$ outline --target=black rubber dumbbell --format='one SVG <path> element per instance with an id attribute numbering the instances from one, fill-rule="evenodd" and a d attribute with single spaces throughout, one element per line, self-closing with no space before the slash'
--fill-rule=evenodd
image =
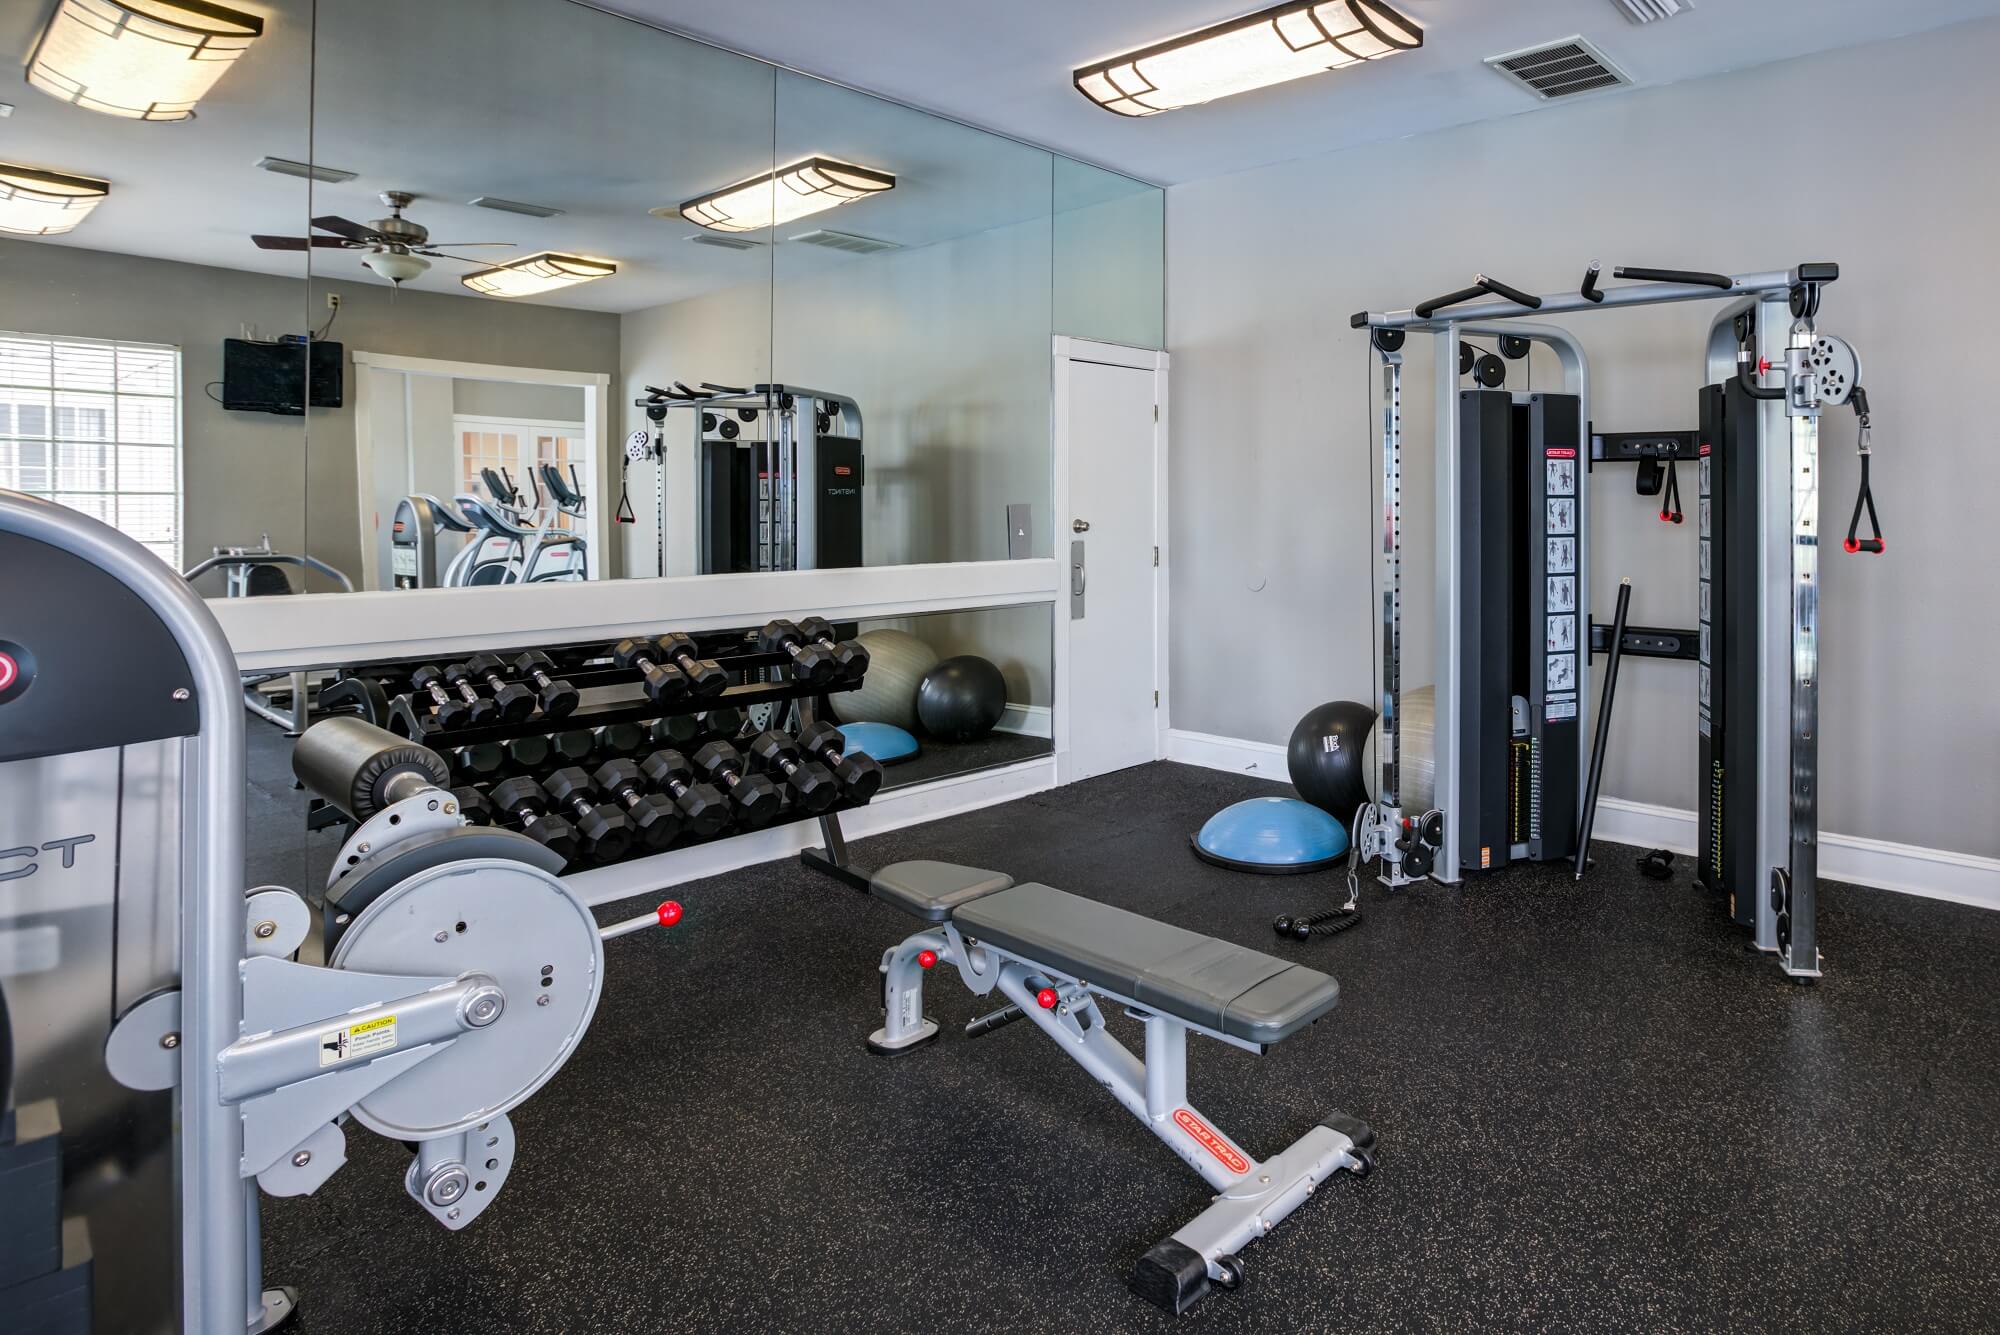
<path id="1" fill-rule="evenodd" d="M 451 789 L 452 795 L 457 802 L 460 816 L 469 824 L 480 826 L 491 825 L 493 820 L 493 808 L 485 796 L 476 787 L 464 786 Z"/>
<path id="2" fill-rule="evenodd" d="M 586 853 L 595 862 L 610 862 L 624 856 L 631 846 L 632 831 L 620 810 L 613 804 L 595 802 L 596 790 L 587 773 L 579 767 L 564 767 L 553 772 L 543 785 L 552 798 L 571 813 L 571 822 L 580 836 Z"/>
<path id="3" fill-rule="evenodd" d="M 741 755 L 735 747 L 725 742 L 715 741 L 703 746 L 694 756 L 694 765 L 725 792 L 731 803 L 738 823 L 748 830 L 763 828 L 776 818 L 782 805 L 782 797 L 775 785 L 765 776 L 749 772 Z"/>
<path id="4" fill-rule="evenodd" d="M 485 682 L 492 694 L 492 699 L 498 708 L 501 720 L 509 723 L 523 721 L 535 712 L 536 694 L 523 684 L 505 680 L 502 676 L 506 666 L 498 656 L 483 652 L 469 656 L 465 665 L 474 676 Z"/>
<path id="5" fill-rule="evenodd" d="M 661 651 L 688 678 L 693 695 L 699 699 L 711 699 L 721 694 L 729 685 L 728 674 L 715 659 L 700 657 L 698 644 L 687 634 L 673 633 L 660 638 L 658 644 Z"/>
<path id="6" fill-rule="evenodd" d="M 523 652 L 514 661 L 514 669 L 517 674 L 532 681 L 537 691 L 544 717 L 553 720 L 564 718 L 576 708 L 580 700 L 580 694 L 568 681 L 552 677 L 554 665 L 546 654 L 538 650 Z"/>
<path id="7" fill-rule="evenodd" d="M 795 802 L 808 813 L 817 814 L 830 808 L 839 797 L 839 787 L 831 773 L 817 762 L 803 760 L 794 739 L 784 733 L 768 730 L 756 735 L 747 748 L 752 761 L 766 773 L 783 780 L 789 787 Z"/>
<path id="8" fill-rule="evenodd" d="M 590 757 L 595 745 L 595 735 L 590 729 L 574 729 L 554 734 L 548 738 L 549 751 L 546 763 L 557 766 L 581 763 Z"/>
<path id="9" fill-rule="evenodd" d="M 870 660 L 868 649 L 857 640 L 837 641 L 833 626 L 822 617 L 814 616 L 801 619 L 798 623 L 801 634 L 811 643 L 825 650 L 834 660 L 839 680 L 859 682 L 865 676 Z"/>
<path id="10" fill-rule="evenodd" d="M 657 719 L 652 726 L 651 734 L 654 741 L 678 748 L 689 747 L 702 740 L 708 735 L 702 721 L 702 716 L 694 714 L 678 714 Z"/>
<path id="11" fill-rule="evenodd" d="M 802 750 L 827 766 L 841 784 L 844 796 L 850 801 L 866 804 L 879 790 L 883 780 L 883 771 L 878 761 L 864 753 L 848 751 L 844 736 L 836 726 L 823 722 L 815 722 L 801 733 L 798 740 Z"/>
<path id="12" fill-rule="evenodd" d="M 673 798 L 664 794 L 646 792 L 638 763 L 628 758 L 607 761 L 591 776 L 599 791 L 623 807 L 628 821 L 647 848 L 655 851 L 666 848 L 679 833 L 681 823 L 679 810 Z"/>
<path id="13" fill-rule="evenodd" d="M 670 703 L 685 698 L 690 692 L 691 684 L 686 674 L 673 664 L 657 661 L 663 656 L 654 641 L 647 639 L 625 639 L 613 648 L 613 658 L 620 668 L 638 671 L 647 694 L 655 703 Z"/>
<path id="14" fill-rule="evenodd" d="M 745 725 L 745 716 L 742 710 L 731 706 L 708 711 L 701 716 L 702 726 L 709 737 L 732 742 L 743 733 Z"/>
<path id="15" fill-rule="evenodd" d="M 648 744 L 647 728 L 637 723 L 623 722 L 604 725 L 596 730 L 591 755 L 598 760 L 635 755 Z"/>
<path id="16" fill-rule="evenodd" d="M 500 721 L 501 713 L 498 703 L 479 695 L 468 667 L 463 663 L 456 662 L 445 665 L 444 677 L 467 707 L 470 725 L 476 727 L 489 726 Z"/>
<path id="17" fill-rule="evenodd" d="M 814 686 L 829 684 L 835 675 L 836 665 L 831 655 L 817 645 L 807 643 L 796 624 L 786 620 L 772 620 L 766 624 L 760 635 L 761 649 L 767 653 L 784 653 L 790 657 L 795 680 Z"/>
<path id="18" fill-rule="evenodd" d="M 650 783 L 673 799 L 692 837 L 705 838 L 720 833 L 729 822 L 729 809 L 725 798 L 716 788 L 705 782 L 695 782 L 693 769 L 683 754 L 673 749 L 663 749 L 654 752 L 642 762 L 641 769 Z"/>
<path id="19" fill-rule="evenodd" d="M 474 775 L 483 778 L 490 777 L 506 767 L 509 758 L 507 750 L 499 743 L 482 743 L 459 748 L 451 752 L 451 768 L 454 773 Z"/>
<path id="20" fill-rule="evenodd" d="M 547 736 L 529 736 L 510 740 L 503 745 L 508 767 L 517 772 L 539 770 L 548 763 L 550 752 L 550 742 Z"/>
<path id="21" fill-rule="evenodd" d="M 465 726 L 470 718 L 470 711 L 466 705 L 446 690 L 444 670 L 433 664 L 426 664 L 416 669 L 411 676 L 412 691 L 427 692 L 433 702 L 431 722 L 437 729 L 454 729 Z"/>
<path id="22" fill-rule="evenodd" d="M 493 786 L 488 795 L 493 807 L 509 816 L 522 831 L 562 857 L 567 863 L 577 855 L 578 843 L 575 831 L 567 820 L 551 813 L 552 804 L 548 794 L 536 780 L 527 776 L 514 776 Z"/>

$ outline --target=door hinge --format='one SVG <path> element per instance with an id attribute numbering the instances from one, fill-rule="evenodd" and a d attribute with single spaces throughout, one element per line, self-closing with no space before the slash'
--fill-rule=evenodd
<path id="1" fill-rule="evenodd" d="M 1159 420 L 1159 405 L 1156 403 L 1153 407 L 1153 419 L 1156 424 Z"/>
<path id="2" fill-rule="evenodd" d="M 1156 689 L 1153 693 L 1153 703 L 1156 710 L 1159 706 L 1160 702 L 1160 692 Z"/>
<path id="3" fill-rule="evenodd" d="M 1156 569 L 1160 563 L 1159 554 L 1159 548 L 1156 544 L 1153 548 L 1153 557 L 1152 564 Z"/>

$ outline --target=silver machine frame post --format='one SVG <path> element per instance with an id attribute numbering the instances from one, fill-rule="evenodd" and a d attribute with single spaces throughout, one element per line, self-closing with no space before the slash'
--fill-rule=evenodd
<path id="1" fill-rule="evenodd" d="M 1747 309 L 1755 312 L 1757 362 L 1785 382 L 1781 395 L 1759 403 L 1758 458 L 1760 497 L 1759 657 L 1763 687 L 1757 724 L 1758 792 L 1757 865 L 1768 870 L 1772 890 L 1756 887 L 1755 943 L 1793 977 L 1813 978 L 1821 972 L 1816 930 L 1818 666 L 1818 388 L 1804 355 L 1812 343 L 1818 286 L 1833 276 L 1778 270 L 1716 277 L 1716 282 L 1644 281 L 1595 290 L 1597 265 L 1583 290 L 1529 298 L 1479 276 L 1474 287 L 1416 309 L 1356 313 L 1351 325 L 1368 330 L 1382 374 L 1383 628 L 1379 806 L 1390 830 L 1401 817 L 1401 392 L 1403 335 L 1425 332 L 1434 336 L 1436 399 L 1436 613 L 1435 800 L 1444 813 L 1443 835 L 1431 879 L 1456 884 L 1461 870 L 1459 824 L 1453 809 L 1462 761 L 1456 727 L 1461 691 L 1459 544 L 1463 499 L 1459 484 L 1459 347 L 1461 334 L 1523 338 L 1550 346 L 1562 362 L 1566 392 L 1579 398 L 1582 443 L 1591 440 L 1587 363 L 1576 337 L 1559 327 L 1516 323 L 1524 317 L 1718 299 L 1732 303 L 1711 324 L 1704 383 L 1724 383 L 1740 372 L 1734 318 Z M 1589 735 L 1588 487 L 1578 484 L 1579 585 L 1582 617 L 1578 698 L 1580 731 Z M 1396 846 L 1380 837 L 1366 851 L 1383 859 L 1385 884 L 1408 884 Z M 1809 287 L 1813 296 L 1804 315 L 1794 316 L 1796 293 Z M 1789 910 L 1789 940 L 1781 945 L 1778 921 L 1781 902 Z"/>

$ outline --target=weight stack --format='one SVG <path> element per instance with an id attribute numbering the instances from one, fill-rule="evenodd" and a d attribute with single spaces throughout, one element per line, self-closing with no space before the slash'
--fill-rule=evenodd
<path id="1" fill-rule="evenodd" d="M 60 1122 L 54 1100 L 42 1100 L 0 1117 L 0 1330 L 12 1335 L 92 1335 L 92 1265 L 87 1225 L 83 1218 L 61 1219 Z"/>

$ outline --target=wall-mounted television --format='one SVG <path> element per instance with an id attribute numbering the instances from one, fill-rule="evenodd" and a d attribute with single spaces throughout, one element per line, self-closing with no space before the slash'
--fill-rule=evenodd
<path id="1" fill-rule="evenodd" d="M 336 342 L 260 342 L 238 339 L 225 339 L 221 402 L 226 409 L 301 416 L 307 407 L 307 357 L 310 350 L 310 407 L 335 409 L 343 405 L 343 344 Z"/>

